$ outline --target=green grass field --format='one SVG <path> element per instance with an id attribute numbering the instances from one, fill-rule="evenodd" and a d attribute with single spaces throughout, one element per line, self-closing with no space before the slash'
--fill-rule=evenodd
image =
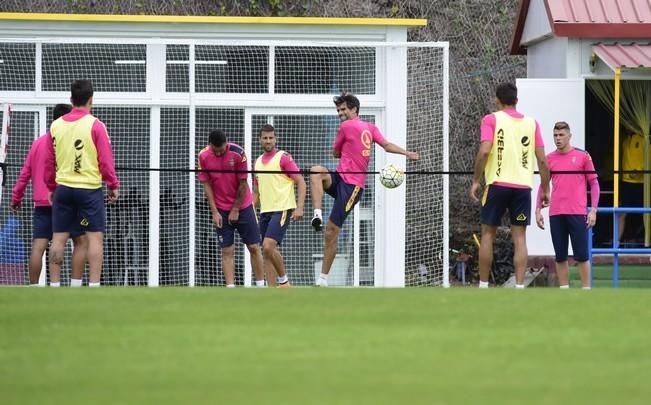
<path id="1" fill-rule="evenodd" d="M 4 404 L 263 404 L 430 404 L 435 403 L 502 404 L 648 403 L 651 396 L 651 310 L 649 290 L 579 290 L 537 289 L 519 290 L 462 288 L 456 289 L 292 289 L 156 288 L 51 289 L 5 288 L 0 289 L 0 401 Z"/>
<path id="2" fill-rule="evenodd" d="M 619 265 L 618 288 L 651 288 L 651 265 Z M 613 288 L 613 265 L 596 265 L 592 267 L 593 277 L 593 288 Z M 580 288 L 580 285 L 577 266 L 570 267 L 570 284 L 572 288 Z"/>

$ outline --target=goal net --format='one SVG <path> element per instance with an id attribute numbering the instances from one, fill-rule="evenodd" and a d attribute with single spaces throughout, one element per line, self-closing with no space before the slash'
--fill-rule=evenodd
<path id="1" fill-rule="evenodd" d="M 402 157 L 388 156 L 379 146 L 374 147 L 363 197 L 343 226 L 328 284 L 336 286 L 402 285 L 385 282 L 403 276 L 406 287 L 447 285 L 447 172 L 447 43 L 385 43 L 234 42 L 174 40 L 20 39 L 0 39 L 0 101 L 14 104 L 10 144 L 8 181 L 0 211 L 1 236 L 18 243 L 12 258 L 1 258 L 26 282 L 32 219 L 31 186 L 27 189 L 21 211 L 15 216 L 9 209 L 10 193 L 33 140 L 49 128 L 53 104 L 67 102 L 72 79 L 92 79 L 95 91 L 93 113 L 107 125 L 121 186 L 119 203 L 108 206 L 102 285 L 177 285 L 200 286 L 224 285 L 221 254 L 202 185 L 197 180 L 197 155 L 206 146 L 209 131 L 223 128 L 229 141 L 244 147 L 250 166 L 262 152 L 258 131 L 266 122 L 276 128 L 278 148 L 291 154 L 302 171 L 308 187 L 304 219 L 291 224 L 280 248 L 292 285 L 313 285 L 323 259 L 323 233 L 315 233 L 309 225 L 313 210 L 307 170 L 315 164 L 334 170 L 337 164 L 330 150 L 340 122 L 331 99 L 343 90 L 353 92 L 361 101 L 360 118 L 377 124 L 389 141 L 421 153 L 420 161 L 399 163 L 407 170 L 406 184 L 395 190 L 383 189 L 376 173 L 386 161 L 401 162 Z M 236 235 L 236 285 L 250 285 L 252 278 L 247 250 Z M 71 244 L 68 244 L 61 285 L 68 285 Z M 394 252 L 402 267 L 384 265 L 385 252 Z M 334 200 L 326 195 L 323 208 L 326 219 Z"/>

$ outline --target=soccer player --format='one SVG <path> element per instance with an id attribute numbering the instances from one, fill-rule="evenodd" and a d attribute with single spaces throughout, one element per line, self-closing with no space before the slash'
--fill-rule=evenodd
<path id="1" fill-rule="evenodd" d="M 45 175 L 46 185 L 52 194 L 52 218 L 53 236 L 50 251 L 50 266 L 61 266 L 64 258 L 64 245 L 75 222 L 81 225 L 88 239 L 87 257 L 89 264 L 89 287 L 100 287 L 103 258 L 103 235 L 105 228 L 105 209 L 102 182 L 106 182 L 108 189 L 108 201 L 111 205 L 117 201 L 119 182 L 115 172 L 111 143 L 105 125 L 90 113 L 93 103 L 93 86 L 90 80 L 74 80 L 71 85 L 71 100 L 73 107 L 71 112 L 60 117 L 51 124 L 50 131 L 51 142 L 44 142 L 48 151 L 46 155 Z"/>
<path id="2" fill-rule="evenodd" d="M 260 232 L 253 204 L 252 194 L 247 183 L 248 170 L 247 165 L 247 158 L 243 149 L 234 143 L 229 143 L 224 132 L 218 129 L 209 133 L 209 145 L 200 151 L 198 158 L 198 166 L 200 170 L 198 180 L 203 183 L 204 191 L 210 207 L 213 221 L 217 229 L 219 244 L 222 249 L 222 267 L 227 287 L 231 288 L 235 287 L 234 248 L 234 232 L 237 231 L 250 252 L 251 265 L 254 273 L 256 287 L 264 287 L 264 275 L 263 262 L 260 245 Z"/>
<path id="3" fill-rule="evenodd" d="M 32 247 L 29 262 L 29 281 L 31 286 L 38 286 L 41 270 L 41 260 L 52 236 L 52 207 L 48 198 L 49 192 L 44 179 L 44 168 L 46 148 L 45 143 L 50 141 L 50 137 L 46 133 L 33 142 L 12 192 L 11 209 L 17 214 L 20 210 L 27 185 L 32 180 L 33 199 L 34 207 L 32 222 L 33 232 Z M 71 282 L 71 287 L 80 287 L 86 259 L 87 239 L 80 225 L 76 224 L 70 232 L 74 245 L 72 257 Z M 70 112 L 72 108 L 69 104 L 57 104 L 53 109 L 53 121 Z M 50 287 L 60 287 L 60 266 L 51 266 L 50 271 Z"/>
<path id="4" fill-rule="evenodd" d="M 316 283 L 317 286 L 327 286 L 327 277 L 336 255 L 337 239 L 344 222 L 351 211 L 361 198 L 366 179 L 365 173 L 368 169 L 373 143 L 380 145 L 386 152 L 405 155 L 409 160 L 418 160 L 420 155 L 416 152 L 408 151 L 386 140 L 376 126 L 359 118 L 360 103 L 357 97 L 350 93 L 345 92 L 333 99 L 341 123 L 333 145 L 333 157 L 341 159 L 335 172 L 331 173 L 324 166 L 315 166 L 311 168 L 310 182 L 314 216 L 311 223 L 316 231 L 321 231 L 323 223 L 321 207 L 324 191 L 333 197 L 335 201 L 326 226 L 325 237 L 324 255 L 321 273 Z"/>
<path id="5" fill-rule="evenodd" d="M 289 225 L 289 220 L 296 221 L 303 217 L 306 192 L 306 186 L 303 176 L 299 173 L 299 169 L 289 153 L 276 148 L 277 139 L 273 125 L 265 124 L 260 131 L 260 142 L 264 152 L 256 161 L 254 165 L 255 172 L 253 193 L 255 205 L 260 207 L 260 231 L 261 231 L 264 266 L 268 284 L 273 285 L 277 284 L 284 288 L 290 286 L 285 269 L 283 258 L 277 247 L 282 241 Z M 298 202 L 295 197 L 294 184 L 298 191 Z M 276 274 L 278 279 L 273 281 Z M 264 174 L 268 171 L 273 173 Z"/>
<path id="6" fill-rule="evenodd" d="M 551 177 L 552 191 L 549 211 L 550 219 L 550 229 L 555 252 L 556 270 L 561 290 L 569 287 L 568 250 L 568 235 L 571 240 L 575 260 L 578 262 L 578 267 L 581 284 L 583 289 L 590 289 L 589 271 L 588 238 L 586 229 L 595 225 L 600 189 L 596 173 L 578 173 L 574 174 L 564 173 L 553 173 L 560 171 L 579 171 L 594 172 L 594 166 L 590 155 L 585 151 L 572 147 L 570 141 L 572 136 L 569 124 L 563 121 L 555 123 L 553 134 L 556 150 L 547 155 L 548 164 L 552 173 Z M 541 213 L 542 203 L 542 191 L 539 187 L 535 214 L 538 227 L 544 230 L 544 219 Z M 591 206 L 590 212 L 586 215 L 586 198 L 587 189 L 586 184 L 590 184 Z"/>
<path id="7" fill-rule="evenodd" d="M 544 146 L 539 124 L 532 118 L 524 116 L 516 110 L 517 98 L 517 87 L 510 83 L 503 83 L 496 87 L 496 105 L 500 111 L 484 116 L 481 125 L 481 144 L 476 157 L 474 175 L 470 191 L 470 198 L 479 203 L 478 193 L 481 187 L 480 182 L 483 172 L 486 185 L 481 202 L 481 243 L 479 251 L 480 288 L 487 288 L 490 271 L 493 259 L 493 247 L 498 227 L 507 208 L 510 214 L 511 234 L 514 244 L 514 263 L 516 279 L 516 288 L 524 288 L 524 276 L 527 259 L 526 228 L 530 223 L 531 203 L 531 190 L 533 186 L 533 157 L 537 160 L 543 189 L 541 198 L 544 207 L 549 203 L 549 188 L 550 174 L 545 155 Z"/>

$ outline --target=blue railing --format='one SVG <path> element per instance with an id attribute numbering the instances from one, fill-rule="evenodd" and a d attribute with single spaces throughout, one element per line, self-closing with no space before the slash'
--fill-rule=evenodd
<path id="1" fill-rule="evenodd" d="M 590 284 L 592 287 L 592 258 L 593 254 L 613 254 L 613 287 L 618 288 L 619 266 L 619 254 L 651 254 L 651 248 L 620 248 L 618 239 L 619 231 L 619 222 L 616 214 L 621 213 L 637 213 L 642 214 L 647 213 L 651 213 L 651 208 L 613 207 L 599 207 L 597 210 L 598 213 L 613 213 L 613 248 L 593 248 L 593 228 L 588 229 L 588 246 L 590 266 Z"/>

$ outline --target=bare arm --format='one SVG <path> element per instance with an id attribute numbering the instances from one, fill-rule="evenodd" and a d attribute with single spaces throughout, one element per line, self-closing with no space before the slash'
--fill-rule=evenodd
<path id="1" fill-rule="evenodd" d="M 246 179 L 241 179 L 239 185 L 237 192 L 237 195 L 229 214 L 228 219 L 230 223 L 234 223 L 238 221 L 239 217 L 239 213 L 240 207 L 246 193 L 248 186 Z"/>
<path id="2" fill-rule="evenodd" d="M 203 183 L 204 192 L 209 204 L 213 221 L 217 227 L 221 228 L 222 224 L 222 218 L 216 207 L 212 186 L 207 182 Z"/>
<path id="3" fill-rule="evenodd" d="M 20 209 L 26 188 L 32 176 L 31 161 L 32 150 L 30 149 L 27 156 L 24 164 L 21 170 L 15 185 L 12 191 L 12 197 L 10 206 L 13 212 L 17 213 Z"/>
<path id="4" fill-rule="evenodd" d="M 385 143 L 387 144 L 381 145 L 386 152 L 396 154 L 400 154 L 406 156 L 408 159 L 413 160 L 418 160 L 419 156 L 418 152 L 408 151 L 399 146 L 394 144 L 390 142 Z"/>
<path id="5" fill-rule="evenodd" d="M 470 198 L 479 203 L 478 193 L 480 186 L 480 181 L 487 163 L 490 152 L 492 148 L 492 142 L 486 141 L 480 143 L 480 147 L 476 156 L 474 172 L 470 193 Z"/>
<path id="6" fill-rule="evenodd" d="M 479 183 L 483 174 L 486 165 L 492 148 L 492 142 L 485 141 L 480 143 L 480 147 L 476 156 L 474 172 L 473 178 L 473 182 Z"/>
<path id="7" fill-rule="evenodd" d="M 232 210 L 236 210 L 239 211 L 240 207 L 241 204 L 246 194 L 246 190 L 248 187 L 247 181 L 245 179 L 241 179 L 239 185 L 237 192 L 237 195 L 233 205 Z"/>
<path id="8" fill-rule="evenodd" d="M 294 221 L 299 220 L 302 218 L 304 211 L 304 205 L 306 194 L 306 184 L 302 175 L 299 174 L 295 176 L 294 175 L 293 179 L 297 187 L 298 194 L 297 201 L 297 207 L 292 215 L 292 218 Z"/>
<path id="9" fill-rule="evenodd" d="M 535 148 L 535 153 L 538 164 L 539 171 L 541 179 L 541 185 L 543 193 L 542 196 L 542 207 L 545 207 L 549 205 L 550 197 L 550 170 L 547 161 L 545 153 L 544 148 Z"/>
<path id="10" fill-rule="evenodd" d="M 597 216 L 596 218 L 598 203 L 599 203 L 600 187 L 598 181 L 599 180 L 595 177 L 589 181 L 591 198 L 591 208 L 586 220 L 587 227 L 592 227 L 596 224 Z"/>
<path id="11" fill-rule="evenodd" d="M 259 191 L 257 182 L 254 182 L 253 185 L 253 197 L 254 207 L 259 208 L 260 206 Z"/>

